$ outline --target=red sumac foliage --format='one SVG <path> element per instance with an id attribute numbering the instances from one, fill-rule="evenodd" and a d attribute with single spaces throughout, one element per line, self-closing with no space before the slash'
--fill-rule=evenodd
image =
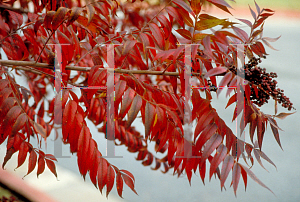
<path id="1" fill-rule="evenodd" d="M 161 1 L 157 4 L 146 1 L 131 2 L 115 0 L 99 1 L 37 1 L 17 0 L 23 8 L 14 8 L 14 1 L 0 1 L 0 45 L 5 54 L 0 57 L 0 144 L 6 144 L 7 150 L 2 166 L 18 151 L 18 167 L 22 165 L 28 156 L 28 176 L 37 165 L 37 175 L 42 174 L 47 166 L 56 177 L 55 157 L 42 151 L 42 145 L 53 131 L 66 144 L 70 144 L 70 152 L 77 154 L 79 172 L 85 178 L 88 174 L 92 182 L 101 192 L 105 186 L 107 196 L 115 184 L 118 195 L 122 197 L 124 183 L 136 194 L 134 176 L 128 171 L 118 168 L 103 157 L 86 121 L 90 120 L 106 138 L 115 141 L 116 145 L 125 145 L 129 152 L 137 153 L 136 160 L 141 161 L 144 166 L 154 165 L 153 170 L 163 169 L 163 174 L 172 168 L 178 176 L 186 174 L 189 182 L 197 169 L 203 182 L 208 172 L 210 178 L 215 174 L 220 180 L 222 189 L 231 172 L 233 188 L 235 195 L 241 175 L 246 188 L 248 175 L 261 185 L 267 188 L 254 174 L 248 166 L 254 164 L 253 152 L 258 163 L 262 166 L 261 157 L 276 166 L 262 150 L 263 141 L 268 123 L 280 148 L 279 129 L 275 118 L 283 119 L 292 113 L 277 113 L 277 103 L 289 110 L 293 109 L 293 105 L 281 89 L 277 88 L 276 74 L 258 66 L 262 58 L 266 58 L 267 54 L 264 45 L 274 49 L 269 43 L 278 40 L 263 36 L 263 26 L 266 19 L 275 13 L 269 9 L 262 9 L 255 3 L 256 10 L 249 9 L 255 20 L 237 19 L 251 28 L 250 34 L 239 27 L 238 23 L 216 17 L 203 12 L 203 8 L 210 4 L 229 14 L 231 7 L 225 0 L 181 0 Z M 227 106 L 235 104 L 233 121 L 241 114 L 243 118 L 239 126 L 242 132 L 249 124 L 249 142 L 244 141 L 239 134 L 234 134 L 211 104 L 212 94 L 220 95 L 221 90 L 226 87 Z M 269 115 L 262 112 L 259 108 L 271 98 L 275 100 L 275 115 Z M 17 84 L 14 74 L 27 78 L 29 89 Z M 140 118 L 145 127 L 145 132 L 136 130 L 132 125 L 133 121 Z M 148 148 L 150 140 L 155 142 L 155 151 L 164 154 L 163 158 L 156 157 Z M 190 76 L 196 78 L 190 91 L 188 82 Z M 190 134 L 185 129 L 187 123 L 195 126 Z M 45 96 L 56 92 L 54 99 L 48 100 Z M 244 62 L 244 67 L 238 68 L 238 58 Z M 80 95 L 75 94 L 71 88 L 80 88 Z M 55 48 L 54 44 L 61 45 L 61 55 Z M 32 139 L 37 139 L 38 145 L 33 147 Z M 244 48 L 244 52 L 238 51 L 237 44 Z M 57 131 L 58 127 L 62 127 L 62 137 Z M 111 100 L 111 91 L 115 92 L 113 102 Z M 55 87 L 54 92 L 49 92 L 51 86 Z M 247 165 L 241 165 L 241 157 Z M 113 135 L 106 131 L 115 131 Z M 5 55 L 9 60 L 2 60 Z M 222 77 L 218 84 L 217 77 Z M 241 78 L 245 79 L 241 85 Z M 210 165 L 208 171 L 205 166 Z"/>

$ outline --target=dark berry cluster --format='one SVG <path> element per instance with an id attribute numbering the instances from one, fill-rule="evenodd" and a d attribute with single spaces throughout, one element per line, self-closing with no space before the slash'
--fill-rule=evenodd
<path id="1" fill-rule="evenodd" d="M 293 107 L 293 103 L 290 102 L 289 98 L 284 95 L 284 91 L 279 88 L 276 88 L 277 82 L 274 78 L 276 78 L 278 74 L 271 72 L 272 73 L 267 73 L 265 68 L 261 68 L 257 66 L 261 61 L 260 58 L 256 58 L 254 57 L 246 64 L 245 65 L 243 71 L 239 71 L 238 73 L 235 67 L 231 67 L 230 69 L 232 72 L 241 76 L 245 76 L 244 78 L 248 81 L 250 82 L 251 94 L 250 98 L 256 105 L 261 106 L 265 103 L 267 103 L 271 96 L 272 97 L 278 101 L 278 103 L 282 105 L 282 107 L 286 108 L 290 111 Z M 257 91 L 253 88 L 255 84 Z"/>

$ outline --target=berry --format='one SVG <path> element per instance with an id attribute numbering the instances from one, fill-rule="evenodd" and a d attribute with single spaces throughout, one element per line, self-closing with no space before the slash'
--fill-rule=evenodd
<path id="1" fill-rule="evenodd" d="M 283 90 L 279 88 L 276 89 L 277 81 L 273 78 L 277 78 L 277 74 L 273 72 L 267 73 L 265 68 L 261 68 L 257 66 L 260 62 L 261 64 L 261 60 L 262 59 L 253 57 L 252 59 L 247 62 L 249 63 L 244 65 L 244 72 L 241 72 L 241 70 L 238 70 L 238 75 L 243 75 L 248 82 L 249 80 L 249 84 L 251 89 L 251 93 L 250 98 L 253 102 L 255 104 L 259 106 L 259 107 L 266 103 L 267 103 L 271 96 L 272 97 L 277 100 L 280 105 L 281 103 L 283 107 L 289 109 L 287 110 L 291 110 L 293 107 L 293 103 L 290 102 L 289 98 L 288 98 L 283 94 L 284 90 Z M 232 66 L 228 69 L 231 71 L 235 74 L 237 74 L 237 70 L 236 67 Z M 258 90 L 258 97 L 256 94 L 254 90 L 253 85 L 256 85 Z"/>

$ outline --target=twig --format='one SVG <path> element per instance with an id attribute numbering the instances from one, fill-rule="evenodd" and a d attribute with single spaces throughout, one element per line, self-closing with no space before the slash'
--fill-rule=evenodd
<path id="1" fill-rule="evenodd" d="M 26 9 L 20 8 L 16 8 L 3 5 L 0 5 L 0 9 L 5 9 L 9 10 L 19 13 L 23 14 L 21 13 L 28 13 L 30 12 Z"/>
<path id="2" fill-rule="evenodd" d="M 54 66 L 46 63 L 37 63 L 30 61 L 26 61 L 6 60 L 0 60 L 0 64 L 4 66 L 14 66 L 14 68 L 19 69 L 22 69 L 18 67 L 19 66 L 30 66 L 44 68 L 54 70 Z M 132 74 L 138 74 L 157 75 L 175 76 L 179 76 L 179 73 L 177 72 L 166 72 L 160 71 L 140 70 L 131 70 L 119 69 L 115 69 L 114 71 L 115 73 Z M 91 67 L 70 66 L 69 66 L 66 66 L 66 70 L 82 71 L 87 72 L 91 70 Z M 198 75 L 204 76 L 204 74 L 203 74 L 192 72 L 192 76 L 200 76 Z M 23 68 L 22 68 L 23 71 L 25 69 Z"/>

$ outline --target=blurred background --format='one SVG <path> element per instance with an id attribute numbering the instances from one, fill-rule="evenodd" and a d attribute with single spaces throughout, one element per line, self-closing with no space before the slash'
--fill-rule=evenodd
<path id="1" fill-rule="evenodd" d="M 275 202 L 288 201 L 300 201 L 300 149 L 299 145 L 300 141 L 299 126 L 300 114 L 297 113 L 277 122 L 284 131 L 280 132 L 282 151 L 276 142 L 269 126 L 265 135 L 263 146 L 263 150 L 276 165 L 277 169 L 263 159 L 263 163 L 268 172 L 256 163 L 252 169 L 259 179 L 269 187 L 275 194 L 273 194 L 249 178 L 246 193 L 242 179 L 239 185 L 236 198 L 230 185 L 231 173 L 226 184 L 226 190 L 220 191 L 220 180 L 212 178 L 211 183 L 207 177 L 204 186 L 198 174 L 193 176 L 191 186 L 185 176 L 178 178 L 172 175 L 172 170 L 165 174 L 158 171 L 152 171 L 149 167 L 145 167 L 139 162 L 135 160 L 136 154 L 129 153 L 124 146 L 116 146 L 116 156 L 123 156 L 123 158 L 107 159 L 113 164 L 120 168 L 132 172 L 136 180 L 135 186 L 138 196 L 124 185 L 123 200 L 118 197 L 115 187 L 107 199 L 94 187 L 87 176 L 85 183 L 78 170 L 77 157 L 69 155 L 69 147 L 61 144 L 55 143 L 50 138 L 47 143 L 47 153 L 53 153 L 54 144 L 61 145 L 61 151 L 62 157 L 58 159 L 57 171 L 58 175 L 58 181 L 48 169 L 37 179 L 35 175 L 36 171 L 23 179 L 26 183 L 48 194 L 58 201 L 122 201 L 126 202 L 153 201 L 239 201 L 247 202 L 256 201 L 271 201 Z M 267 19 L 264 28 L 264 36 L 275 38 L 281 35 L 280 39 L 272 44 L 279 52 L 266 47 L 266 51 L 270 55 L 259 65 L 269 71 L 277 72 L 278 76 L 277 81 L 280 88 L 285 90 L 285 95 L 289 97 L 296 109 L 300 109 L 300 88 L 298 84 L 300 73 L 300 1 L 292 0 L 255 0 L 261 8 L 269 8 L 276 11 L 274 15 Z M 225 109 L 227 102 L 224 90 L 218 98 L 214 97 L 212 105 L 224 120 L 235 132 L 235 123 L 230 124 L 233 114 L 233 107 Z M 253 0 L 236 0 L 236 3 L 229 3 L 236 9 L 232 11 L 235 18 L 244 18 L 253 21 L 248 4 L 254 9 L 255 5 Z M 17 163 L 17 154 L 7 164 L 6 169 L 17 176 L 22 177 L 27 173 L 26 163 L 15 171 Z M 93 124 L 89 124 L 93 136 L 97 141 L 101 152 L 105 154 L 106 143 L 103 134 L 99 134 Z M 268 114 L 274 114 L 274 102 L 271 101 L 267 106 L 263 106 L 262 111 Z M 0 162 L 2 163 L 6 148 L 1 144 L 0 149 Z M 135 120 L 134 125 L 143 133 L 144 129 L 142 123 Z M 213 10 L 217 17 L 231 17 L 225 13 Z M 288 112 L 283 108 L 279 107 L 279 112 Z M 245 25 L 240 26 L 247 29 Z"/>

